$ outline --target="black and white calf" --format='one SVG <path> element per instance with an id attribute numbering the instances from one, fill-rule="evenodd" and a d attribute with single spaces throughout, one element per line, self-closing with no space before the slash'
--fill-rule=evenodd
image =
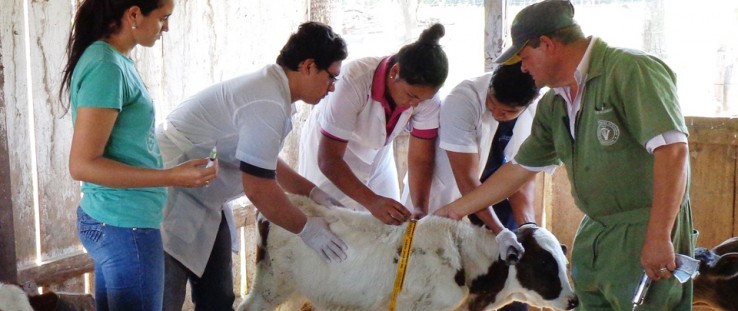
<path id="1" fill-rule="evenodd" d="M 738 311 L 738 237 L 734 237 L 727 240 L 710 250 L 703 248 L 697 248 L 695 251 L 695 258 L 701 261 L 699 270 L 700 274 L 695 278 L 694 285 L 694 299 L 695 305 L 708 305 L 714 309 L 732 311 Z"/>
<path id="2" fill-rule="evenodd" d="M 516 266 L 509 266 L 499 259 L 499 252 L 493 234 L 487 230 L 474 227 L 467 223 L 436 217 L 427 217 L 418 222 L 403 289 L 398 297 L 397 310 L 485 310 L 502 306 L 514 300 L 521 301 L 535 306 L 569 310 L 579 304 L 567 277 L 566 259 L 561 245 L 555 237 L 545 229 L 531 226 L 519 229 L 517 234 L 526 251 Z M 251 293 L 239 307 L 239 311 L 272 310 L 293 296 L 305 296 L 317 310 L 388 310 L 406 226 L 394 226 L 384 225 L 370 214 L 320 206 L 307 198 L 292 196 L 291 201 L 309 215 L 337 217 L 340 221 L 331 224 L 330 228 L 348 244 L 347 260 L 337 264 L 327 264 L 296 235 L 270 223 L 260 216 L 258 223 L 259 232 L 255 275 Z"/>

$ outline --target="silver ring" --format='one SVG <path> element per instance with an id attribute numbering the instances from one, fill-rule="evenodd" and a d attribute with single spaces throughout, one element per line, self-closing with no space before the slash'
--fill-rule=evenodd
<path id="1" fill-rule="evenodd" d="M 658 270 L 660 274 L 661 273 L 665 273 L 669 271 L 666 267 L 663 267 Z"/>

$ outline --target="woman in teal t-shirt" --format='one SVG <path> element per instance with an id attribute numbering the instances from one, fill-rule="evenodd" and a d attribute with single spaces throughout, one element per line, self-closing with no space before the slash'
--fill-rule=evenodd
<path id="1" fill-rule="evenodd" d="M 163 170 L 159 147 L 154 134 L 154 105 L 129 55 L 132 49 L 138 45 L 152 47 L 164 31 L 168 31 L 168 19 L 174 8 L 173 0 L 148 1 L 144 0 L 85 0 L 79 7 L 67 47 L 68 60 L 63 73 L 61 97 L 69 91 L 71 111 L 74 127 L 69 164 L 72 177 L 83 182 L 77 225 L 80 240 L 95 263 L 95 296 L 98 310 L 161 310 L 163 290 L 163 250 L 159 226 L 166 197 L 165 186 L 196 187 L 207 185 L 217 174 L 217 165 L 204 169 L 207 159 L 191 160 L 171 169 Z"/>

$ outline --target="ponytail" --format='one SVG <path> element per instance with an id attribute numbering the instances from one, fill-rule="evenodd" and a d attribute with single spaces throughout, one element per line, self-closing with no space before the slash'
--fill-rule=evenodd
<path id="1" fill-rule="evenodd" d="M 400 67 L 399 77 L 404 79 L 408 84 L 430 86 L 436 88 L 440 88 L 446 80 L 448 73 L 448 60 L 446 55 L 438 41 L 445 35 L 445 27 L 441 24 L 433 24 L 432 26 L 424 30 L 416 42 L 403 46 L 395 57 Z"/>

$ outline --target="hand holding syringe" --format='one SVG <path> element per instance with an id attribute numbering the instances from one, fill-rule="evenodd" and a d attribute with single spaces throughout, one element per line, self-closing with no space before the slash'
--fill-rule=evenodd
<path id="1" fill-rule="evenodd" d="M 217 146 L 218 145 L 214 146 L 210 153 L 208 158 L 208 162 L 205 167 L 208 168 L 212 167 L 214 165 L 217 158 Z M 206 187 L 209 187 L 209 182 L 210 181 L 206 182 Z"/>
<path id="2" fill-rule="evenodd" d="M 198 158 L 187 161 L 168 169 L 171 173 L 172 181 L 168 186 L 195 188 L 205 186 L 207 187 L 217 176 L 218 172 L 218 168 L 216 156 L 217 151 L 215 147 L 208 158 Z"/>

